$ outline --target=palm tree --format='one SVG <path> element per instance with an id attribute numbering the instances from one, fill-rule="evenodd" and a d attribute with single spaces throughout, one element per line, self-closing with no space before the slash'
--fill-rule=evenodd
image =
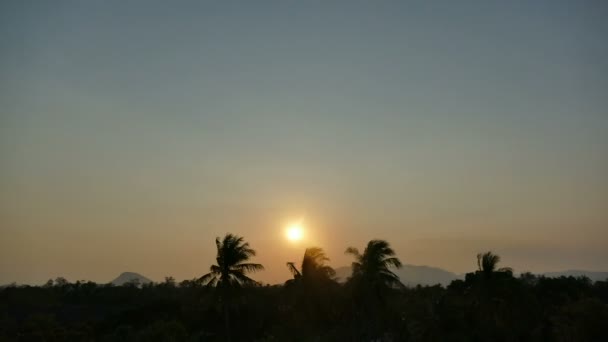
<path id="1" fill-rule="evenodd" d="M 497 272 L 502 273 L 512 273 L 512 269 L 508 267 L 498 268 L 497 270 L 497 265 L 500 261 L 500 256 L 495 254 L 490 251 L 486 252 L 477 254 L 478 271 L 488 277 Z"/>
<path id="2" fill-rule="evenodd" d="M 216 258 L 217 264 L 210 267 L 210 272 L 202 276 L 199 281 L 209 286 L 216 286 L 222 288 L 227 288 L 238 287 L 244 285 L 255 285 L 259 283 L 244 275 L 249 272 L 255 272 L 263 270 L 265 268 L 260 264 L 246 262 L 257 253 L 242 239 L 244 238 L 228 233 L 221 242 L 219 237 L 216 238 L 217 256 Z"/>
<path id="3" fill-rule="evenodd" d="M 292 274 L 294 278 L 294 280 L 299 280 L 302 276 L 301 272 L 297 269 L 294 262 L 287 262 L 286 264 L 289 270 Z"/>
<path id="4" fill-rule="evenodd" d="M 325 262 L 329 261 L 323 249 L 316 247 L 306 248 L 301 266 L 301 271 L 298 270 L 293 262 L 288 262 L 287 266 L 294 277 L 293 281 L 308 284 L 315 282 L 319 282 L 332 281 L 335 275 L 335 271 L 329 266 L 325 265 Z"/>
<path id="5" fill-rule="evenodd" d="M 264 268 L 261 264 L 247 263 L 250 258 L 256 255 L 256 253 L 243 238 L 229 233 L 228 232 L 221 242 L 219 237 L 216 238 L 217 256 L 216 258 L 217 264 L 210 267 L 210 272 L 202 276 L 198 281 L 209 286 L 215 286 L 221 290 L 219 293 L 220 302 L 224 313 L 225 331 L 225 336 L 227 341 L 231 341 L 230 310 L 229 300 L 230 298 L 230 289 L 246 285 L 256 285 L 258 283 L 244 274 L 264 270 Z"/>
<path id="6" fill-rule="evenodd" d="M 402 265 L 387 241 L 381 240 L 370 240 L 362 254 L 354 247 L 348 247 L 344 253 L 353 255 L 356 259 L 352 264 L 352 274 L 347 283 L 352 286 L 353 291 L 357 293 L 353 309 L 355 313 L 357 325 L 353 327 L 360 334 L 371 337 L 377 337 L 382 333 L 387 311 L 386 295 L 392 287 L 404 287 L 397 275 L 390 270 L 391 266 L 399 269 Z"/>
<path id="7" fill-rule="evenodd" d="M 355 257 L 356 261 L 352 263 L 352 280 L 360 280 L 374 287 L 395 286 L 399 287 L 403 286 L 398 276 L 389 269 L 390 267 L 401 268 L 402 264 L 399 259 L 395 256 L 396 254 L 387 241 L 381 240 L 370 240 L 362 255 L 355 247 L 349 247 L 344 253 L 351 254 Z"/>
<path id="8" fill-rule="evenodd" d="M 294 262 L 288 262 L 287 267 L 293 275 L 293 279 L 288 280 L 285 284 L 288 291 L 287 302 L 293 309 L 297 324 L 305 324 L 319 328 L 327 326 L 327 322 L 335 319 L 336 311 L 336 296 L 339 286 L 334 279 L 335 273 L 334 269 L 326 264 L 329 260 L 322 248 L 312 247 L 305 250 L 301 265 L 299 271 Z"/>

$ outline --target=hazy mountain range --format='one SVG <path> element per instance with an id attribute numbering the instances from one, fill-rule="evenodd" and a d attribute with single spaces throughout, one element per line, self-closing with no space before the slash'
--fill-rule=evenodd
<path id="1" fill-rule="evenodd" d="M 411 286 L 420 285 L 433 285 L 440 284 L 445 286 L 455 279 L 464 279 L 465 274 L 457 274 L 440 268 L 420 265 L 416 265 L 404 264 L 402 268 L 394 271 L 405 285 Z M 565 270 L 567 271 L 536 273 L 548 277 L 572 276 L 575 277 L 586 276 L 592 281 L 604 281 L 608 280 L 608 272 L 591 271 L 581 270 Z M 121 286 L 131 282 L 135 282 L 139 284 L 146 284 L 153 281 L 139 273 L 131 272 L 123 272 L 116 278 L 110 282 L 116 286 Z M 350 266 L 336 267 L 336 277 L 339 282 L 345 282 L 351 274 L 351 270 Z M 0 289 L 9 286 L 14 284 L 0 285 Z"/>
<path id="2" fill-rule="evenodd" d="M 439 268 L 427 266 L 421 266 L 404 264 L 402 268 L 394 270 L 392 271 L 398 275 L 401 280 L 404 284 L 409 286 L 422 285 L 436 285 L 434 284 L 448 285 L 452 280 L 465 278 L 464 276 Z M 340 267 L 336 269 L 336 276 L 340 282 L 344 282 L 352 273 L 350 267 Z"/>
<path id="3" fill-rule="evenodd" d="M 583 270 L 566 270 L 568 271 L 554 272 L 549 272 L 543 273 L 544 276 L 549 277 L 571 276 L 576 277 L 584 276 L 588 277 L 592 281 L 604 281 L 608 279 L 608 272 L 587 271 Z"/>
<path id="4" fill-rule="evenodd" d="M 116 286 L 121 286 L 127 283 L 132 283 L 134 282 L 140 284 L 146 284 L 152 282 L 151 280 L 146 277 L 134 272 L 122 272 L 118 277 L 111 281 L 112 284 Z"/>
<path id="5" fill-rule="evenodd" d="M 394 271 L 405 285 L 412 286 L 419 285 L 434 285 L 439 284 L 446 286 L 452 281 L 456 279 L 464 279 L 465 274 L 457 274 L 440 268 L 428 266 L 404 264 L 402 268 Z M 569 270 L 558 272 L 547 272 L 541 274 L 547 277 L 574 276 L 574 277 L 585 276 L 589 278 L 593 281 L 603 281 L 608 279 L 608 272 L 601 272 L 581 270 Z M 121 286 L 129 282 L 137 282 L 144 284 L 152 282 L 149 278 L 134 272 L 124 272 L 110 282 L 117 286 Z M 351 270 L 350 266 L 336 268 L 336 276 L 340 282 L 345 282 L 351 274 Z"/>
<path id="6" fill-rule="evenodd" d="M 445 286 L 455 279 L 464 279 L 465 274 L 458 274 L 439 268 L 427 266 L 423 266 L 404 264 L 401 269 L 393 270 L 399 277 L 404 284 L 409 286 L 422 285 L 433 285 L 440 284 Z M 591 281 L 603 281 L 608 279 L 608 272 L 600 272 L 580 270 L 566 270 L 568 271 L 540 273 L 538 274 L 548 277 L 573 276 L 575 277 L 584 276 L 588 277 Z M 344 282 L 351 274 L 351 267 L 340 267 L 336 269 L 336 276 L 340 282 Z"/>

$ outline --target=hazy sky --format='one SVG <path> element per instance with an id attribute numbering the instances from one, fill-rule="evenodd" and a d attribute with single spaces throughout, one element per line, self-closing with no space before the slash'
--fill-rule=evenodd
<path id="1" fill-rule="evenodd" d="M 230 232 L 244 236 L 258 252 L 257 260 L 268 268 L 255 278 L 274 283 L 289 278 L 286 261 L 300 261 L 305 246 L 325 247 L 335 267 L 349 265 L 346 246 L 362 247 L 371 238 L 388 239 L 404 263 L 433 265 L 458 273 L 474 270 L 476 253 L 490 248 L 502 256 L 504 266 L 539 272 L 578 268 L 608 271 L 608 5 L 603 1 L 415 1 L 90 1 L 3 1 L 0 10 L 0 284 L 13 281 L 39 283 L 56 276 L 107 282 L 123 271 L 135 271 L 156 280 L 170 274 L 179 280 L 204 275 L 215 258 L 214 237 Z M 295 244 L 284 240 L 284 225 L 302 216 L 307 230 L 305 241 Z"/>

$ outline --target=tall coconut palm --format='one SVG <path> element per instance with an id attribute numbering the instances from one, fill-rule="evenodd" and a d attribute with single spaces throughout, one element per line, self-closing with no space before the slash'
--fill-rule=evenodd
<path id="1" fill-rule="evenodd" d="M 381 240 L 370 240 L 362 254 L 355 247 L 350 247 L 344 252 L 354 256 L 355 260 L 352 264 L 352 274 L 347 284 L 351 285 L 353 290 L 357 293 L 353 309 L 355 313 L 357 325 L 353 328 L 360 334 L 367 336 L 378 337 L 382 332 L 387 310 L 386 295 L 390 288 L 403 287 L 397 275 L 390 270 L 390 268 L 400 268 L 402 265 L 387 241 Z"/>
<path id="2" fill-rule="evenodd" d="M 398 286 L 403 286 L 396 274 L 392 272 L 389 268 L 401 268 L 402 264 L 399 259 L 395 256 L 396 254 L 387 241 L 381 240 L 370 240 L 366 247 L 362 255 L 357 248 L 349 247 L 344 253 L 354 255 L 356 261 L 352 263 L 352 280 L 361 280 L 368 284 L 375 286 L 387 286 L 391 287 Z"/>
<path id="3" fill-rule="evenodd" d="M 317 282 L 331 281 L 335 275 L 335 271 L 329 266 L 325 265 L 325 262 L 329 261 L 329 259 L 321 248 L 316 247 L 306 248 L 301 266 L 301 271 L 296 268 L 295 263 L 291 262 L 287 262 L 287 266 L 294 277 L 294 281 L 298 282 L 302 282 L 307 284 Z"/>
<path id="4" fill-rule="evenodd" d="M 244 238 L 228 233 L 221 241 L 219 237 L 216 238 L 217 256 L 216 258 L 217 264 L 210 267 L 210 272 L 202 276 L 198 281 L 209 286 L 215 286 L 220 289 L 219 294 L 220 302 L 224 313 L 225 333 L 225 340 L 231 341 L 230 306 L 230 289 L 244 285 L 254 285 L 258 283 L 245 275 L 246 273 L 259 271 L 265 268 L 260 264 L 250 263 L 246 262 L 257 253 L 250 247 L 249 243 L 244 242 Z"/>
<path id="5" fill-rule="evenodd" d="M 478 271 L 487 276 L 489 276 L 495 272 L 506 273 L 512 273 L 512 269 L 508 267 L 498 268 L 497 270 L 497 265 L 500 261 L 500 256 L 495 254 L 490 251 L 486 252 L 477 254 Z"/>
<path id="6" fill-rule="evenodd" d="M 326 264 L 329 260 L 322 248 L 315 247 L 306 248 L 299 270 L 292 261 L 287 263 L 287 267 L 293 275 L 293 279 L 288 280 L 285 284 L 288 291 L 288 299 L 287 304 L 292 306 L 295 314 L 297 315 L 299 324 L 305 324 L 310 326 L 319 327 L 326 326 L 327 322 L 335 319 L 336 311 L 336 296 L 339 290 L 339 286 L 334 279 L 336 273 L 331 267 Z"/>
<path id="7" fill-rule="evenodd" d="M 216 237 L 217 257 L 216 256 L 217 265 L 210 266 L 210 272 L 202 276 L 199 281 L 209 286 L 216 286 L 222 288 L 230 288 L 245 285 L 254 285 L 258 283 L 247 276 L 246 273 L 260 271 L 265 268 L 260 264 L 246 262 L 257 253 L 250 247 L 249 243 L 244 242 L 244 238 L 231 234 L 227 234 L 222 240 Z"/>

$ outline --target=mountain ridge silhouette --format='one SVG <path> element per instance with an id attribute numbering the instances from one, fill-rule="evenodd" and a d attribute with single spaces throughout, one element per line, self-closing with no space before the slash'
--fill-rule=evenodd
<path id="1" fill-rule="evenodd" d="M 458 279 L 464 279 L 466 273 L 459 274 L 437 267 L 425 265 L 420 265 L 404 264 L 401 269 L 392 269 L 393 272 L 398 275 L 402 283 L 409 286 L 423 285 L 433 285 L 440 284 L 446 287 L 452 281 Z M 608 272 L 583 270 L 575 269 L 570 270 L 547 272 L 532 272 L 534 275 L 555 278 L 563 276 L 568 277 L 579 277 L 583 276 L 587 277 L 592 281 L 604 281 L 608 279 Z M 350 266 L 343 266 L 335 269 L 337 278 L 339 282 L 345 282 L 352 272 Z M 514 272 L 518 275 L 521 272 Z"/>
<path id="2" fill-rule="evenodd" d="M 436 267 L 420 265 L 403 264 L 402 268 L 398 269 L 391 269 L 400 279 L 403 284 L 411 286 L 420 285 L 433 285 L 440 284 L 446 286 L 452 281 L 458 279 L 463 279 L 465 275 L 461 275 Z M 350 266 L 335 268 L 336 276 L 340 282 L 345 282 L 352 272 Z"/>
<path id="3" fill-rule="evenodd" d="M 109 283 L 111 283 L 116 286 L 122 286 L 127 283 L 136 282 L 140 284 L 145 284 L 150 283 L 153 281 L 148 278 L 138 273 L 134 272 L 123 272 L 116 278 Z"/>

